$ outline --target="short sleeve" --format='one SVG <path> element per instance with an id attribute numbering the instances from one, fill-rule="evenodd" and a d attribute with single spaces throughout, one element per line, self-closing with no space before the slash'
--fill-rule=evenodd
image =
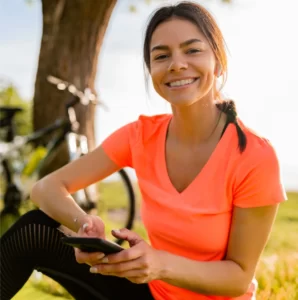
<path id="1" fill-rule="evenodd" d="M 110 157 L 110 159 L 116 163 L 120 168 L 127 167 L 132 167 L 132 154 L 131 149 L 133 141 L 132 137 L 134 136 L 135 122 L 127 124 L 121 127 L 115 131 L 104 140 L 101 145 L 106 154 Z"/>
<path id="2" fill-rule="evenodd" d="M 271 205 L 287 200 L 286 192 L 283 186 L 281 178 L 280 165 L 275 150 L 269 142 L 259 148 L 252 150 L 249 156 L 244 159 L 244 161 L 236 172 L 236 185 L 234 190 L 233 205 L 244 208 Z"/>

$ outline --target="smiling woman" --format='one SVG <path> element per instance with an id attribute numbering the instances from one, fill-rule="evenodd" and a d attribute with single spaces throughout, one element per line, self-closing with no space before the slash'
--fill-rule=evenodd
<path id="1" fill-rule="evenodd" d="M 234 101 L 221 98 L 217 82 L 220 76 L 225 83 L 227 63 L 223 37 L 213 17 L 200 5 L 189 2 L 161 7 L 152 16 L 147 28 L 144 44 L 144 60 L 156 91 L 172 108 L 172 114 L 145 116 L 120 128 L 112 134 L 94 151 L 51 174 L 37 183 L 32 192 L 32 200 L 42 209 L 25 214 L 1 239 L 3 266 L 1 270 L 1 299 L 10 299 L 26 281 L 34 267 L 60 282 L 76 299 L 118 299 L 128 294 L 131 299 L 184 300 L 225 300 L 229 299 L 254 300 L 257 286 L 254 276 L 256 267 L 269 235 L 279 203 L 286 199 L 280 176 L 279 163 L 274 149 L 268 140 L 249 129 L 237 115 Z M 128 241 L 131 247 L 118 253 L 105 256 L 101 253 L 85 253 L 76 249 L 74 255 L 71 247 L 61 243 L 60 239 L 63 235 L 58 229 L 61 224 L 77 232 L 80 237 L 105 237 L 103 220 L 95 216 L 86 215 L 75 203 L 70 195 L 77 190 L 104 178 L 125 166 L 134 167 L 142 195 L 142 218 L 150 240 L 150 245 L 132 231 L 125 229 L 112 231 L 114 236 Z"/>
<path id="2" fill-rule="evenodd" d="M 208 97 L 214 99 L 213 91 L 214 79 L 214 74 L 221 68 L 216 65 L 216 58 L 207 40 L 195 24 L 179 19 L 171 19 L 159 25 L 152 35 L 151 42 L 152 48 L 150 58 L 150 72 L 154 86 L 161 96 L 174 105 L 190 105 L 208 94 L 213 94 Z M 167 45 L 157 45 L 161 39 Z M 174 35 L 167 35 L 168 31 L 177 33 Z M 183 89 L 183 93 L 176 93 L 176 91 Z M 186 40 L 181 42 L 181 38 Z"/>

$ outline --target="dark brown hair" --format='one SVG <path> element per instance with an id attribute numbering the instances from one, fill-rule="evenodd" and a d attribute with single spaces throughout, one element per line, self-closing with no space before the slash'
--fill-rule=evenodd
<path id="1" fill-rule="evenodd" d="M 149 21 L 145 34 L 143 49 L 144 62 L 149 73 L 151 69 L 150 60 L 150 45 L 153 33 L 160 24 L 174 18 L 183 19 L 189 21 L 198 27 L 198 28 L 204 35 L 213 51 L 223 79 L 221 87 L 223 87 L 227 77 L 227 58 L 224 38 L 215 20 L 207 10 L 199 4 L 187 1 L 185 1 L 178 4 L 164 6 L 155 11 Z M 244 152 L 247 142 L 246 137 L 243 131 L 240 127 L 237 120 L 237 113 L 235 104 L 233 100 L 221 100 L 219 91 L 216 91 L 216 98 L 220 101 L 215 105 L 222 111 L 227 114 L 227 122 L 226 126 L 230 123 L 234 123 L 236 127 L 238 136 L 238 146 L 241 152 Z"/>

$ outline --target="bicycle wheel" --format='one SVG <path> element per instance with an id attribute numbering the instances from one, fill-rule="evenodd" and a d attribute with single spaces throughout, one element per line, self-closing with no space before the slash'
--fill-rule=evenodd
<path id="1" fill-rule="evenodd" d="M 22 197 L 21 192 L 14 182 L 12 180 L 12 174 L 7 160 L 3 160 L 1 163 L 0 170 L 0 190 L 4 192 L 0 194 L 0 198 L 2 202 L 1 205 L 0 217 L 4 217 L 6 215 L 11 215 L 17 217 L 20 215 L 19 211 L 21 203 L 21 199 Z"/>
<path id="2" fill-rule="evenodd" d="M 108 231 L 114 228 L 127 228 L 131 230 L 135 216 L 135 194 L 132 183 L 127 173 L 124 169 L 122 169 L 97 184 L 90 185 L 83 190 L 77 191 L 73 196 L 78 205 L 87 212 L 90 213 L 99 215 L 104 221 Z M 86 136 L 73 133 L 68 133 L 66 136 L 70 160 L 71 161 L 75 160 L 88 153 L 88 142 Z M 117 240 L 119 244 L 123 241 Z"/>
<path id="3" fill-rule="evenodd" d="M 133 185 L 127 173 L 123 168 L 92 187 L 96 187 L 98 193 L 96 202 L 88 197 L 88 188 L 85 190 L 88 202 L 92 206 L 83 209 L 90 213 L 99 215 L 103 220 L 106 226 L 107 232 L 109 232 L 113 229 L 122 228 L 132 229 L 134 223 L 136 207 L 136 197 Z M 122 243 L 122 240 L 117 240 L 118 245 Z"/>

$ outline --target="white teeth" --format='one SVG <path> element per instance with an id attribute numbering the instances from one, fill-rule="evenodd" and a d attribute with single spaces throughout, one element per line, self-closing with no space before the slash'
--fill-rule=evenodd
<path id="1" fill-rule="evenodd" d="M 195 80 L 193 77 L 192 79 L 188 79 L 176 81 L 169 83 L 170 86 L 173 87 L 181 86 L 193 83 Z"/>

